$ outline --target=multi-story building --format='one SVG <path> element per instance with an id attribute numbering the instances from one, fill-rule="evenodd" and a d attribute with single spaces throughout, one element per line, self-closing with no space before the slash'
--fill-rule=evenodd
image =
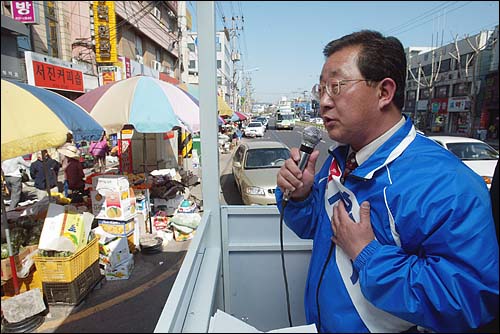
<path id="1" fill-rule="evenodd" d="M 405 106 L 403 111 L 413 118 L 417 127 L 425 131 L 476 136 L 478 129 L 486 129 L 494 122 L 498 123 L 498 43 L 493 42 L 498 34 L 498 25 L 494 31 L 485 31 L 438 48 L 410 48 L 406 49 L 408 60 L 408 69 Z M 489 97 L 485 97 L 486 87 L 490 90 Z M 496 96 L 494 92 L 494 82 L 496 82 Z"/>
<path id="2" fill-rule="evenodd" d="M 145 75 L 176 83 L 187 66 L 183 64 L 182 49 L 184 33 L 191 28 L 191 17 L 184 3 L 179 5 L 180 1 L 1 1 L 2 25 L 2 77 L 25 82 L 53 90 L 72 99 L 103 84 L 137 75 Z M 61 85 L 61 79 L 78 78 L 78 84 L 72 83 Z M 48 77 L 49 71 L 66 73 L 66 77 Z"/>
<path id="3" fill-rule="evenodd" d="M 216 47 L 217 73 L 218 95 L 223 97 L 226 102 L 230 101 L 231 90 L 230 88 L 233 81 L 232 75 L 233 71 L 231 64 L 231 55 L 229 39 L 229 34 L 225 31 L 216 32 Z M 194 84 L 198 84 L 198 53 L 197 32 L 189 32 L 187 39 L 187 45 L 189 52 L 188 75 L 188 83 Z"/>

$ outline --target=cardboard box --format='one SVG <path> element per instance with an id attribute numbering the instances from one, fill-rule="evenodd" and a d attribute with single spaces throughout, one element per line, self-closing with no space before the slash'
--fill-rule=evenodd
<path id="1" fill-rule="evenodd" d="M 138 234 L 134 232 L 127 237 L 127 241 L 130 253 L 134 254 L 137 250 L 135 242 L 135 235 Z"/>
<path id="2" fill-rule="evenodd" d="M 98 219 L 119 220 L 127 220 L 135 215 L 136 211 L 136 201 L 131 187 L 125 191 L 90 191 L 92 207 L 92 212 Z"/>
<path id="3" fill-rule="evenodd" d="M 74 253 L 86 246 L 89 233 L 95 216 L 87 212 L 79 213 L 75 206 L 67 205 L 64 206 L 50 203 L 48 207 L 47 215 L 44 222 L 38 246 L 41 249 L 47 250 L 66 251 Z"/>
<path id="4" fill-rule="evenodd" d="M 131 258 L 133 255 L 130 253 L 127 238 L 123 237 L 117 237 L 117 238 L 105 244 L 99 244 L 100 255 L 99 256 L 101 264 L 109 266 L 109 269 L 114 269 Z"/>
<path id="5" fill-rule="evenodd" d="M 1 280 L 5 281 L 6 280 L 12 278 L 12 274 L 10 262 L 10 256 L 9 258 L 3 259 L 1 261 Z M 14 259 L 16 266 L 16 271 L 20 271 L 22 268 L 22 262 L 30 253 L 30 249 L 28 248 L 24 248 L 24 249 L 20 251 L 17 255 L 14 255 Z"/>
<path id="6" fill-rule="evenodd" d="M 104 269 L 106 280 L 115 280 L 128 279 L 130 276 L 133 270 L 134 266 L 134 260 L 132 256 L 130 259 L 129 259 L 125 262 L 117 267 L 113 269 L 112 269 L 108 266 Z"/>
<path id="7" fill-rule="evenodd" d="M 116 191 L 121 191 L 129 189 L 129 183 L 127 177 L 120 175 L 110 175 L 103 174 L 92 177 L 92 188 L 97 191 L 105 189 Z"/>
<path id="8" fill-rule="evenodd" d="M 135 222 L 136 216 L 132 216 L 132 217 L 126 220 L 120 221 L 122 220 L 116 220 L 98 219 L 98 225 L 106 232 L 113 235 L 122 237 L 126 237 L 134 231 Z"/>
<path id="9" fill-rule="evenodd" d="M 136 201 L 134 193 L 126 177 L 119 175 L 100 175 L 92 178 L 93 190 L 91 191 L 92 213 L 99 219 L 126 220 L 135 214 L 136 210 Z"/>

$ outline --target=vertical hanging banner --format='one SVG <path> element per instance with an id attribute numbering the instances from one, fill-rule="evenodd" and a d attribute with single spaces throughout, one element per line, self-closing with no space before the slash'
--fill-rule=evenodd
<path id="1" fill-rule="evenodd" d="M 114 1 L 93 1 L 94 26 L 96 47 L 96 61 L 99 63 L 114 63 L 118 61 L 116 39 L 116 20 L 114 6 Z"/>

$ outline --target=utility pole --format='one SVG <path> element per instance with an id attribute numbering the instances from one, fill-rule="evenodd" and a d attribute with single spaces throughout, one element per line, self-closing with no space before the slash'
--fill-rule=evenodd
<path id="1" fill-rule="evenodd" d="M 186 68 L 185 62 L 188 58 L 186 43 L 187 20 L 186 13 L 187 10 L 186 5 L 186 1 L 179 1 L 178 4 L 178 72 L 179 70 L 178 78 L 181 83 L 189 81 L 187 80 L 188 74 Z"/>
<path id="2" fill-rule="evenodd" d="M 236 43 L 237 39 L 236 39 L 239 34 L 238 31 L 243 30 L 243 27 L 238 27 L 238 22 L 240 19 L 243 24 L 245 18 L 237 16 L 231 18 L 232 22 L 232 25 L 229 31 L 229 35 L 231 40 L 231 54 L 232 68 L 233 72 L 231 86 L 231 106 L 233 111 L 237 111 L 238 104 L 237 93 L 238 89 L 237 88 L 237 82 L 238 78 L 235 76 L 237 75 L 236 62 L 240 60 L 240 54 L 237 50 Z"/>

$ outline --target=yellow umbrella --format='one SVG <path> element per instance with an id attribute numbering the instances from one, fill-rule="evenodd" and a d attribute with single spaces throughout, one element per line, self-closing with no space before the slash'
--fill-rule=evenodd
<path id="1" fill-rule="evenodd" d="M 230 107 L 221 96 L 217 96 L 218 107 L 219 115 L 222 116 L 231 116 L 233 115 L 233 111 Z"/>
<path id="2" fill-rule="evenodd" d="M 85 110 L 72 101 L 58 94 L 45 89 L 17 82 L 9 81 L 1 79 L 1 157 L 2 161 L 22 155 L 62 145 L 66 140 L 67 133 L 71 132 L 77 142 L 84 139 L 98 139 L 104 130 Z"/>
<path id="3" fill-rule="evenodd" d="M 71 132 L 76 140 L 99 138 L 104 129 L 83 109 L 72 101 L 58 94 L 45 89 L 22 83 L 1 79 L 1 161 L 26 154 L 62 145 L 66 140 L 67 133 Z M 11 267 L 15 268 L 9 229 L 6 223 L 5 230 Z M 19 292 L 19 287 L 16 270 L 12 270 L 15 295 Z M 1 203 L 3 219 L 7 222 L 7 217 L 2 193 Z M 47 171 L 44 165 L 45 178 L 47 178 Z"/>

